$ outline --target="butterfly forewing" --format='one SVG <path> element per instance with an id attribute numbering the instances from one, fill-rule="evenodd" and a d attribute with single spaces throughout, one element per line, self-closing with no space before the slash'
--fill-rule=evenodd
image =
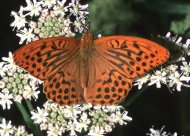
<path id="1" fill-rule="evenodd" d="M 109 37 L 101 38 L 94 41 L 94 45 L 96 48 L 97 52 L 103 56 L 107 61 L 110 65 L 113 68 L 130 79 L 131 78 L 133 79 L 140 76 L 145 74 L 153 68 L 154 68 L 164 63 L 169 57 L 169 53 L 167 49 L 153 42 L 146 39 L 134 37 L 120 36 L 111 36 Z"/>
<path id="2" fill-rule="evenodd" d="M 62 68 L 63 65 L 70 62 L 70 58 L 74 57 L 77 53 L 79 50 L 79 42 L 77 39 L 71 38 L 59 37 L 61 38 L 49 38 L 36 41 L 26 45 L 21 48 L 15 52 L 13 56 L 14 58 L 15 63 L 19 66 L 27 70 L 28 71 L 33 75 L 43 80 L 58 72 L 58 70 Z"/>
<path id="3" fill-rule="evenodd" d="M 24 46 L 15 52 L 13 56 L 16 64 L 30 72 L 32 75 L 44 81 L 44 91 L 47 97 L 57 103 L 61 105 L 69 105 L 79 103 L 81 103 L 82 99 L 82 89 L 79 81 L 79 56 L 78 58 L 79 53 L 80 41 L 74 38 L 58 37 L 60 38 L 49 38 L 40 40 L 29 44 Z"/>

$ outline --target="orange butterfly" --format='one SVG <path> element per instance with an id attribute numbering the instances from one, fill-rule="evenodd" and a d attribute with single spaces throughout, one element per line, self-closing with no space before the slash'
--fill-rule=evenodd
<path id="1" fill-rule="evenodd" d="M 141 38 L 125 36 L 109 36 L 93 40 L 92 33 L 88 31 L 82 35 L 81 41 L 70 37 L 59 37 L 42 39 L 28 44 L 17 50 L 14 54 L 14 60 L 17 65 L 27 70 L 34 76 L 44 81 L 44 91 L 47 97 L 60 105 L 71 105 L 80 103 L 84 101 L 88 103 L 104 105 L 113 104 L 117 103 L 124 99 L 127 95 L 132 86 L 134 79 L 146 73 L 152 69 L 164 63 L 169 57 L 169 51 L 157 43 Z"/>

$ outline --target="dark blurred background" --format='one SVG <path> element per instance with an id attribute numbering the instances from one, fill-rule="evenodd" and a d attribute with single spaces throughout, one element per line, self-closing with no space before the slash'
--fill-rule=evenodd
<path id="1" fill-rule="evenodd" d="M 91 28 L 95 36 L 98 34 L 95 32 L 105 29 L 107 30 L 99 32 L 103 35 L 133 35 L 148 38 L 152 35 L 161 35 L 163 36 L 169 31 L 182 36 L 186 39 L 190 37 L 190 0 L 92 0 L 88 1 L 90 6 L 90 15 L 89 20 L 91 23 Z M 164 86 L 160 89 L 156 89 L 155 86 L 150 87 L 133 102 L 130 106 L 126 107 L 129 112 L 129 116 L 133 118 L 132 122 L 125 126 L 117 126 L 109 136 L 142 136 L 149 132 L 149 128 L 154 125 L 156 129 L 160 129 L 165 124 L 165 131 L 172 132 L 172 133 L 176 132 L 180 135 L 190 136 L 190 89 L 183 87 L 181 92 L 177 92 L 170 93 L 166 86 Z M 7 56 L 9 51 L 15 52 L 14 51 L 19 48 L 19 39 L 10 26 L 10 23 L 14 20 L 10 15 L 11 11 L 18 11 L 21 4 L 25 6 L 25 0 L 3 0 L 0 5 L 0 39 L 1 43 L 0 48 L 0 57 Z M 13 124 L 20 124 L 21 117 L 15 105 L 13 105 L 10 111 L 2 111 L 0 107 L 0 115 L 12 120 Z M 137 91 L 137 88 L 134 87 L 132 91 Z"/>

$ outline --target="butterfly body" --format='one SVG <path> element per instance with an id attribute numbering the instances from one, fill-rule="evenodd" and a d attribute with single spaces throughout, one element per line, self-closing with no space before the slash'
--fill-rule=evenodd
<path id="1" fill-rule="evenodd" d="M 91 33 L 89 32 L 85 32 L 87 33 L 84 33 L 80 41 L 80 51 L 79 55 L 80 65 L 79 63 L 80 67 L 80 81 L 83 88 L 86 88 L 88 85 L 89 72 L 90 68 L 89 69 L 90 64 L 90 60 L 91 60 L 95 51 L 95 48 L 93 46 L 93 38 Z"/>
<path id="2" fill-rule="evenodd" d="M 104 105 L 117 103 L 124 99 L 127 95 L 132 86 L 132 82 L 137 78 L 145 74 L 152 69 L 164 63 L 169 57 L 169 51 L 160 45 L 146 39 L 134 37 L 122 36 L 110 36 L 101 38 L 94 40 L 90 31 L 86 31 L 80 40 L 74 38 L 64 37 L 47 38 L 30 43 L 17 50 L 14 54 L 14 60 L 16 64 L 30 72 L 34 76 L 44 81 L 44 91 L 47 97 L 48 98 L 61 105 L 70 105 L 85 102 Z"/>

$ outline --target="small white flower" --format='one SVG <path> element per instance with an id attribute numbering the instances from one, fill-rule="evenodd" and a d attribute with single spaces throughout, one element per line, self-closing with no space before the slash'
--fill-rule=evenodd
<path id="1" fill-rule="evenodd" d="M 82 33 L 84 29 L 85 24 L 86 22 L 84 21 L 87 21 L 83 18 L 78 18 L 74 21 L 75 31 L 81 33 Z"/>
<path id="2" fill-rule="evenodd" d="M 102 127 L 96 126 L 95 128 L 91 129 L 89 133 L 87 134 L 90 136 L 104 136 L 105 135 L 105 131 Z"/>
<path id="3" fill-rule="evenodd" d="M 40 129 L 43 130 L 47 130 L 48 129 L 48 125 L 45 123 L 41 123 L 40 125 Z"/>
<path id="4" fill-rule="evenodd" d="M 10 107 L 12 103 L 12 102 L 13 101 L 9 100 L 13 98 L 13 95 L 8 93 L 2 94 L 4 93 L 0 93 L 0 105 L 2 105 L 4 111 L 4 108 L 5 110 L 7 106 L 7 109 L 10 109 Z"/>
<path id="5" fill-rule="evenodd" d="M 90 123 L 91 123 L 90 119 L 88 119 L 88 117 L 87 113 L 83 112 L 80 119 L 78 120 L 80 121 L 75 120 L 75 123 L 77 127 L 76 130 L 79 132 L 83 131 L 82 130 L 83 128 L 86 132 L 87 130 L 87 129 Z"/>
<path id="6" fill-rule="evenodd" d="M 177 72 L 175 72 L 175 73 L 169 76 L 170 82 L 169 83 L 169 87 L 174 87 L 172 86 L 177 85 L 177 87 L 176 87 L 178 91 L 181 91 L 181 87 L 183 84 L 180 80 L 180 74 Z"/>
<path id="7" fill-rule="evenodd" d="M 64 111 L 65 117 L 69 118 L 73 117 L 71 118 L 78 116 L 76 115 L 81 113 L 81 112 L 80 108 L 75 108 L 77 107 L 73 108 L 72 106 L 65 106 Z"/>
<path id="8" fill-rule="evenodd" d="M 40 91 L 33 90 L 29 85 L 25 85 L 27 86 L 24 86 L 23 96 L 26 100 L 27 99 L 31 100 L 32 96 L 35 100 L 37 99 L 40 92 Z"/>
<path id="9" fill-rule="evenodd" d="M 108 106 L 103 106 L 102 109 L 103 111 L 108 112 L 114 112 L 122 110 L 124 110 L 123 106 L 117 105 L 106 105 Z"/>
<path id="10" fill-rule="evenodd" d="M 19 15 L 15 12 L 13 10 L 11 13 L 12 17 L 13 15 L 15 19 L 14 22 L 12 22 L 10 26 L 13 26 L 11 27 L 19 29 L 23 27 L 24 27 L 27 22 L 25 16 L 23 14 Z"/>
<path id="11" fill-rule="evenodd" d="M 190 82 L 188 81 L 190 81 L 190 77 L 186 77 L 182 75 L 181 76 L 177 70 L 176 72 L 170 75 L 169 78 L 170 79 L 169 82 L 169 87 L 174 87 L 172 86 L 176 85 L 177 91 L 181 91 L 181 86 L 184 85 L 182 81 Z"/>
<path id="12" fill-rule="evenodd" d="M 18 128 L 14 127 L 13 129 L 15 132 L 14 131 L 15 136 L 21 136 L 26 134 L 26 131 L 24 126 L 18 126 Z M 28 136 L 28 135 L 27 134 L 27 136 Z"/>
<path id="13" fill-rule="evenodd" d="M 38 2 L 35 0 L 33 0 L 33 2 L 29 0 L 26 0 L 27 6 L 22 9 L 23 11 L 27 11 L 29 12 L 25 15 L 36 16 L 38 16 L 39 15 L 41 10 L 42 10 L 41 3 L 42 5 L 42 2 Z"/>
<path id="14" fill-rule="evenodd" d="M 20 33 L 15 34 L 22 39 L 20 40 L 19 44 L 22 44 L 26 39 L 26 43 L 33 41 L 31 40 L 34 39 L 35 35 L 33 33 L 33 29 L 28 28 L 30 29 L 28 31 L 25 27 L 23 30 L 20 30 Z"/>
<path id="15" fill-rule="evenodd" d="M 67 0 L 63 0 L 61 1 L 57 1 L 57 4 L 53 6 L 55 7 L 53 7 L 55 15 L 59 15 L 59 14 L 63 16 L 66 14 L 64 13 L 68 11 L 68 6 L 64 6 L 64 5 L 66 1 Z"/>
<path id="16" fill-rule="evenodd" d="M 3 117 L 2 124 L 0 124 L 0 135 L 3 136 L 11 136 L 9 135 L 13 134 L 13 130 L 12 127 L 11 122 L 10 120 L 7 124 L 6 122 L 4 118 Z"/>
<path id="17" fill-rule="evenodd" d="M 136 80 L 134 84 L 135 86 L 138 85 L 138 89 L 141 89 L 143 85 L 149 81 L 150 75 L 148 73 L 147 75 L 140 78 Z"/>
<path id="18" fill-rule="evenodd" d="M 5 66 L 3 67 L 7 70 L 5 71 L 15 72 L 17 67 L 17 66 L 14 61 L 13 56 L 11 52 L 9 52 L 9 56 L 7 57 L 3 57 L 2 60 L 6 62 L 7 62 Z"/>
<path id="19" fill-rule="evenodd" d="M 159 88 L 161 87 L 161 83 L 167 84 L 166 83 L 166 72 L 164 71 L 160 71 L 156 70 L 158 71 L 154 72 L 154 75 L 151 75 L 150 79 L 150 83 L 148 85 L 150 86 L 154 84 L 156 84 L 156 87 Z"/>
<path id="20" fill-rule="evenodd" d="M 108 124 L 107 123 L 104 127 L 106 132 L 111 132 L 112 130 L 112 126 Z"/>
<path id="21" fill-rule="evenodd" d="M 79 130 L 79 133 L 81 129 L 77 128 L 81 126 L 77 126 L 78 123 L 75 123 L 78 121 L 74 120 L 76 121 L 69 121 L 67 125 L 67 130 L 70 131 L 70 136 L 77 136 L 76 133 L 77 130 Z"/>
<path id="22" fill-rule="evenodd" d="M 122 114 L 121 111 L 116 111 L 116 113 L 113 113 L 110 118 L 112 122 L 119 123 L 121 125 L 127 124 L 127 121 L 132 121 L 132 118 L 126 115 L 129 113 L 126 111 L 125 110 Z"/>
<path id="23" fill-rule="evenodd" d="M 183 64 L 184 65 L 179 68 L 185 73 L 183 74 L 189 74 L 190 72 L 190 61 L 188 65 L 188 62 L 184 61 L 182 62 Z"/>
<path id="24" fill-rule="evenodd" d="M 32 115 L 31 119 L 32 119 L 36 122 L 34 123 L 39 123 L 37 124 L 44 122 L 42 123 L 46 123 L 47 122 L 47 118 L 48 114 L 45 110 L 43 110 L 38 107 L 37 106 L 37 111 L 35 112 L 32 111 L 31 113 Z"/>
<path id="25" fill-rule="evenodd" d="M 69 2 L 69 6 L 73 7 L 70 9 L 70 12 L 74 14 L 75 15 L 85 15 L 89 13 L 86 11 L 86 8 L 88 8 L 88 4 L 82 5 L 80 4 L 78 0 L 72 0 L 72 1 L 70 4 Z"/>
<path id="26" fill-rule="evenodd" d="M 49 127 L 47 132 L 48 136 L 61 136 L 62 135 L 62 131 L 60 131 L 60 129 L 58 125 L 54 126 L 51 126 Z"/>

